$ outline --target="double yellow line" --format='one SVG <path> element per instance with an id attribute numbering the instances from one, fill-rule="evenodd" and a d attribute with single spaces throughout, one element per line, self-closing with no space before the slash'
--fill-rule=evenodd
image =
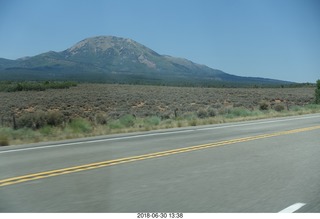
<path id="1" fill-rule="evenodd" d="M 0 187 L 5 186 L 16 184 L 29 181 L 51 177 L 56 176 L 78 172 L 88 170 L 120 164 L 149 159 L 154 158 L 161 157 L 187 152 L 220 146 L 238 143 L 250 141 L 278 136 L 291 134 L 319 129 L 320 129 L 320 126 L 313 126 L 311 127 L 303 128 L 273 133 L 247 137 L 223 141 L 212 143 L 193 146 L 175 149 L 159 152 L 152 153 L 141 155 L 122 158 L 118 159 L 110 160 L 83 165 L 66 168 L 31 174 L 0 180 Z"/>

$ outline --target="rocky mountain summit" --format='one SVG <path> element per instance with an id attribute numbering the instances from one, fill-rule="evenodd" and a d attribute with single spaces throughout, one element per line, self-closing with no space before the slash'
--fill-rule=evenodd
<path id="1" fill-rule="evenodd" d="M 247 77 L 242 77 L 228 74 L 220 70 L 210 68 L 204 65 L 198 64 L 186 59 L 162 55 L 131 39 L 112 36 L 98 36 L 85 39 L 77 43 L 64 51 L 58 52 L 51 51 L 31 57 L 20 58 L 16 60 L 0 59 L 0 80 L 72 80 L 88 82 L 122 83 L 137 84 L 179 85 L 205 86 L 246 85 L 253 84 L 262 85 L 285 84 L 290 82 L 261 78 Z"/>

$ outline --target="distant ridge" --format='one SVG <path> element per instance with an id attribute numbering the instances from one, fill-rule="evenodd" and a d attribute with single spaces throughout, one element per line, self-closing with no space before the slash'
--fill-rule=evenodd
<path id="1" fill-rule="evenodd" d="M 210 68 L 204 65 L 197 64 L 186 59 L 173 57 L 166 55 L 162 55 L 131 39 L 112 36 L 98 36 L 85 39 L 77 43 L 71 47 L 61 52 L 57 52 L 51 51 L 31 57 L 26 57 L 15 60 L 11 60 L 0 58 L 0 80 L 70 80 L 86 82 L 120 83 L 133 84 L 177 85 L 182 86 L 243 86 L 255 85 L 262 86 L 288 84 L 292 82 L 254 77 L 244 77 L 228 74 L 220 70 Z"/>

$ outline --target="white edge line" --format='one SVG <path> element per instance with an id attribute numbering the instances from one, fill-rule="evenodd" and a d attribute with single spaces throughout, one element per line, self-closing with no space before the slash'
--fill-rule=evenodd
<path id="1" fill-rule="evenodd" d="M 212 127 L 196 129 L 197 130 L 201 131 L 204 130 L 208 130 L 217 129 L 226 128 L 235 127 L 244 126 L 255 125 L 264 124 L 280 122 L 285 121 L 292 121 L 296 120 L 307 119 L 317 118 L 320 116 L 318 115 L 314 116 L 302 117 L 290 118 L 280 119 L 268 121 L 248 122 L 250 123 L 240 124 L 228 125 L 216 127 Z"/>
<path id="2" fill-rule="evenodd" d="M 13 152 L 23 151 L 41 149 L 50 148 L 67 146 L 74 145 L 84 144 L 89 143 L 93 143 L 102 142 L 119 140 L 136 138 L 152 136 L 163 135 L 174 134 L 179 133 L 192 132 L 196 130 L 182 130 L 180 131 L 167 132 L 161 133 L 157 133 L 143 134 L 130 136 L 118 137 L 105 139 L 93 140 L 83 141 L 66 143 L 56 144 L 51 145 L 34 147 L 28 148 L 15 149 L 3 151 L 0 151 L 0 154 L 8 153 Z"/>
<path id="3" fill-rule="evenodd" d="M 277 213 L 292 213 L 296 211 L 305 205 L 307 204 L 305 203 L 296 203 L 284 209 Z"/>
<path id="4" fill-rule="evenodd" d="M 93 143 L 111 141 L 119 140 L 136 138 L 152 136 L 164 135 L 181 133 L 197 131 L 201 131 L 217 129 L 246 126 L 263 124 L 280 122 L 285 121 L 289 121 L 316 118 L 320 116 L 318 115 L 314 115 L 316 116 L 305 116 L 301 117 L 291 118 L 278 119 L 269 121 L 251 122 L 243 124 L 226 125 L 204 128 L 192 129 L 168 132 L 143 134 L 129 136 L 119 137 L 109 138 L 105 139 L 93 140 L 74 142 L 67 143 L 55 144 L 44 146 L 39 146 L 27 148 L 15 149 L 11 149 L 3 151 L 0 151 L 0 154 L 15 152 L 31 150 L 42 149 L 66 146 L 84 144 L 89 143 Z"/>

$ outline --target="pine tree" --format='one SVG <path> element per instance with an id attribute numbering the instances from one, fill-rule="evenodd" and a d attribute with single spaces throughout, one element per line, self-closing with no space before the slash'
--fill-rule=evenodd
<path id="1" fill-rule="evenodd" d="M 316 104 L 320 104 L 320 80 L 317 80 L 317 84 L 315 92 L 315 102 Z"/>

